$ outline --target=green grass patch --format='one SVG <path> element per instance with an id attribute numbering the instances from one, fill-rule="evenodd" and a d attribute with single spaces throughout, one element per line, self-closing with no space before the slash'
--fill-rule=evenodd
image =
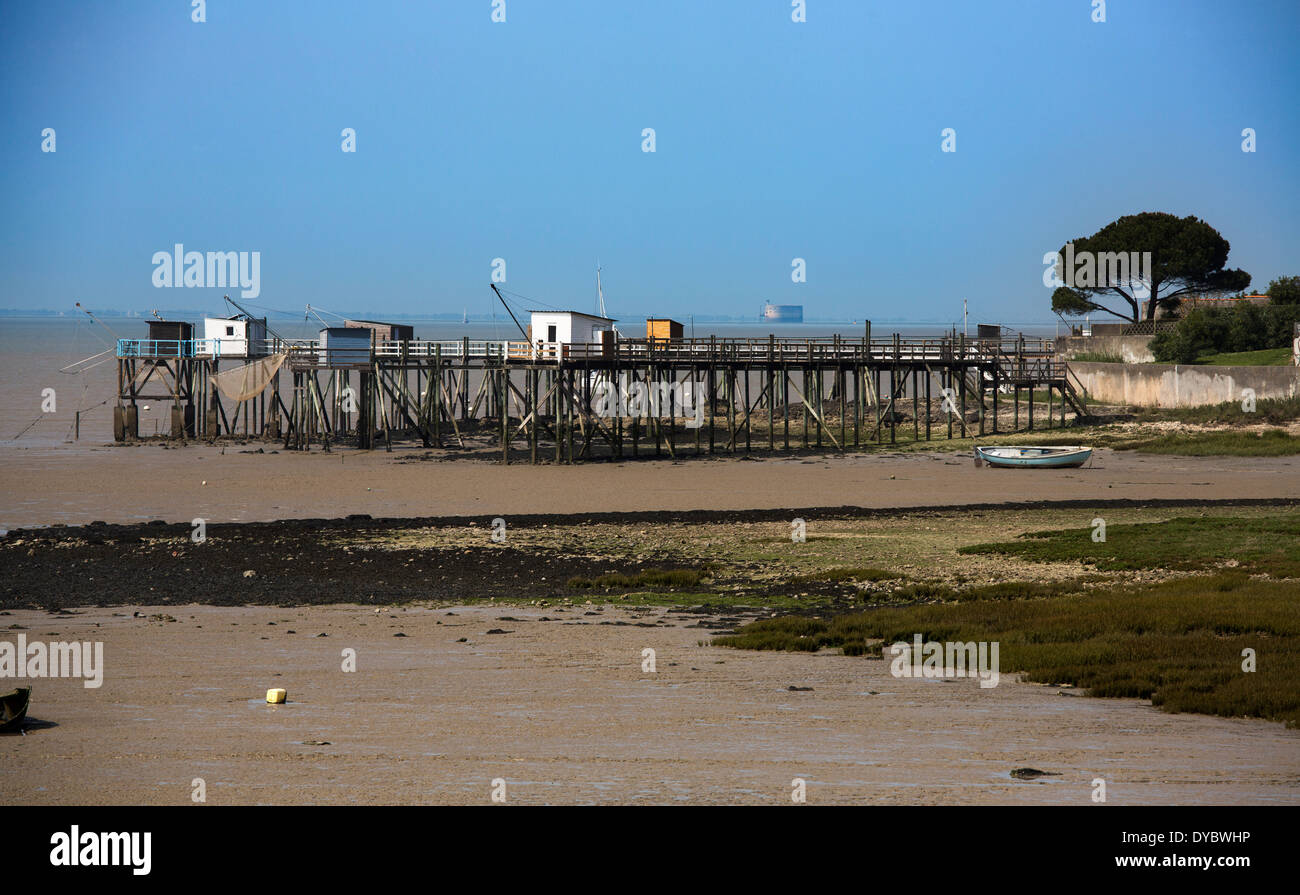
<path id="1" fill-rule="evenodd" d="M 611 573 L 593 578 L 571 576 L 566 583 L 568 587 L 575 589 L 620 589 L 650 587 L 660 587 L 676 589 L 696 587 L 707 575 L 706 571 L 691 569 L 664 570 L 660 569 L 647 569 L 634 574 Z"/>
<path id="2" fill-rule="evenodd" d="M 1262 718 L 1300 726 L 1300 587 L 1294 582 L 1271 581 L 1234 573 L 1219 574 L 1182 578 L 1138 588 L 1116 588 L 1055 598 L 1002 601 L 978 600 L 883 609 L 825 619 L 786 617 L 758 620 L 711 642 L 733 648 L 811 651 L 835 646 L 852 655 L 881 655 L 881 643 L 911 642 L 915 633 L 928 641 L 998 641 L 1002 673 L 1020 672 L 1031 681 L 1079 686 L 1098 697 L 1148 698 L 1165 711 Z M 1243 650 L 1255 650 L 1257 671 L 1243 672 Z"/>
<path id="3" fill-rule="evenodd" d="M 1181 570 L 1206 570 L 1234 560 L 1242 571 L 1282 577 L 1300 577 L 1300 513 L 1249 518 L 1237 517 L 1181 517 L 1160 522 L 1107 525 L 1105 542 L 1093 541 L 1093 527 L 1031 532 L 1009 542 L 975 544 L 958 549 L 960 554 L 999 554 L 1040 562 L 1083 562 L 1105 571 L 1156 569 Z"/>
<path id="4" fill-rule="evenodd" d="M 1269 429 L 1261 431 L 1248 431 L 1232 430 L 1174 434 L 1117 442 L 1112 446 L 1117 450 L 1133 450 L 1144 453 L 1186 456 L 1230 456 L 1263 457 L 1289 456 L 1300 454 L 1300 437 L 1293 437 L 1284 429 Z"/>
<path id="5" fill-rule="evenodd" d="M 1120 354 L 1101 352 L 1081 352 L 1069 357 L 1067 361 L 1088 362 L 1119 363 L 1125 362 L 1123 358 Z"/>
<path id="6" fill-rule="evenodd" d="M 1288 346 L 1280 347 L 1250 351 L 1203 354 L 1197 358 L 1196 365 L 1245 366 L 1292 366 L 1292 349 Z"/>
<path id="7" fill-rule="evenodd" d="M 1138 420 L 1174 421 L 1209 425 L 1243 423 L 1276 425 L 1300 419 L 1300 396 L 1295 397 L 1262 399 L 1258 400 L 1254 412 L 1244 411 L 1240 401 L 1230 401 L 1215 405 L 1189 408 L 1140 408 L 1134 411 Z"/>

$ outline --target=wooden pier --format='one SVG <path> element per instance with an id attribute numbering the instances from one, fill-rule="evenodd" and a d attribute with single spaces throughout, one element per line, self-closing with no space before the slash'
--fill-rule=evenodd
<path id="1" fill-rule="evenodd" d="M 598 344 L 474 340 L 377 342 L 368 350 L 323 348 L 318 342 L 269 340 L 259 355 L 283 355 L 282 364 L 259 395 L 235 404 L 214 388 L 213 376 L 250 360 L 215 357 L 198 339 L 192 343 L 119 340 L 119 397 L 113 422 L 117 440 L 138 439 L 136 403 L 146 399 L 172 403 L 170 438 L 212 440 L 228 437 L 282 441 L 285 449 L 308 450 L 346 443 L 366 449 L 414 440 L 429 448 L 492 445 L 502 462 L 571 463 L 587 460 L 805 450 L 849 451 L 902 441 L 996 434 L 1010 399 L 1012 431 L 1065 425 L 1067 408 L 1086 414 L 1085 400 L 1048 339 L 874 339 L 862 338 L 618 339 Z"/>

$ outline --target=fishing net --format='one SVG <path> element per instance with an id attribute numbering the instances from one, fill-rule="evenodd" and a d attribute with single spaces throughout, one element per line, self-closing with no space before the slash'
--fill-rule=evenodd
<path id="1" fill-rule="evenodd" d="M 287 358 L 287 353 L 279 353 L 251 363 L 219 373 L 212 377 L 212 383 L 223 396 L 237 403 L 251 399 L 262 393 L 275 378 L 280 368 Z"/>

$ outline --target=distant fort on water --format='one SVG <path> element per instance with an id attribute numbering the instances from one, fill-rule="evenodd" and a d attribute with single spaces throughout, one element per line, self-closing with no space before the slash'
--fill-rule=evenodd
<path id="1" fill-rule="evenodd" d="M 763 321 L 790 323 L 803 323 L 803 307 L 799 305 L 777 305 L 768 303 L 763 306 L 762 315 Z"/>

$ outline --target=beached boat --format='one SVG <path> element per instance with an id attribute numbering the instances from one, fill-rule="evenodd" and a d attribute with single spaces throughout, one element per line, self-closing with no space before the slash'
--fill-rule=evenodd
<path id="1" fill-rule="evenodd" d="M 9 732 L 21 730 L 30 701 L 31 688 L 19 688 L 0 697 L 0 732 Z"/>
<path id="2" fill-rule="evenodd" d="M 1003 446 L 999 447 L 975 447 L 975 465 L 980 466 L 986 463 L 994 467 L 1068 468 L 1081 466 L 1091 458 L 1093 448 L 1080 446 Z"/>

